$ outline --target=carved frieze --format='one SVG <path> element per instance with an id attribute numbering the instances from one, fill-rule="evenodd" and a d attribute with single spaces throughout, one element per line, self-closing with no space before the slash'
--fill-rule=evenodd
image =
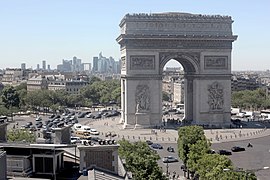
<path id="1" fill-rule="evenodd" d="M 223 110 L 224 102 L 224 96 L 223 87 L 217 82 L 215 82 L 208 86 L 208 102 L 210 110 L 211 111 L 219 111 Z"/>
<path id="2" fill-rule="evenodd" d="M 133 70 L 154 70 L 155 68 L 155 56 L 149 55 L 142 55 L 138 56 L 130 56 L 130 69 Z"/>
<path id="3" fill-rule="evenodd" d="M 121 58 L 121 69 L 124 70 L 126 69 L 126 57 L 124 56 L 122 57 Z"/>
<path id="4" fill-rule="evenodd" d="M 136 111 L 137 113 L 144 112 L 148 112 L 150 109 L 150 90 L 148 86 L 146 85 L 138 85 L 136 88 L 135 100 L 136 102 Z"/>
<path id="5" fill-rule="evenodd" d="M 215 23 L 195 22 L 190 23 L 186 22 L 149 22 L 145 21 L 147 22 L 128 22 L 129 26 L 129 31 L 131 31 L 135 33 L 137 32 L 138 34 L 143 31 L 146 34 L 154 34 L 163 33 L 165 29 L 166 30 L 170 30 L 170 34 L 209 34 L 216 35 L 218 31 L 219 35 L 230 35 L 231 33 L 231 25 L 225 22 L 226 23 Z"/>
<path id="6" fill-rule="evenodd" d="M 171 40 L 161 39 L 157 40 L 149 39 L 145 40 L 137 39 L 128 39 L 130 40 L 126 40 L 124 44 L 121 44 L 122 49 L 124 47 L 132 49 L 231 49 L 232 47 L 232 42 L 230 41 L 221 41 L 223 40 L 217 41 L 197 40 L 192 41 L 180 40 Z"/>
<path id="7" fill-rule="evenodd" d="M 207 69 L 227 69 L 228 67 L 228 57 L 226 56 L 205 56 L 204 59 L 204 68 Z"/>

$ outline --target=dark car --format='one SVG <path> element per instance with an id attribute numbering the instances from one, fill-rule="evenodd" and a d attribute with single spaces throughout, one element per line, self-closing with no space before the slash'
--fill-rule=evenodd
<path id="1" fill-rule="evenodd" d="M 167 149 L 168 152 L 175 152 L 173 147 L 169 146 Z"/>
<path id="2" fill-rule="evenodd" d="M 78 114 L 78 118 L 84 118 L 85 117 L 87 113 L 86 112 L 82 112 Z"/>
<path id="3" fill-rule="evenodd" d="M 30 126 L 34 124 L 31 122 L 27 122 L 27 124 L 25 125 Z"/>
<path id="4" fill-rule="evenodd" d="M 157 143 L 153 143 L 151 146 L 152 148 L 157 149 L 163 149 L 162 145 L 161 145 Z"/>
<path id="5" fill-rule="evenodd" d="M 221 155 L 232 155 L 232 152 L 227 150 L 220 150 L 217 152 Z"/>
<path id="6" fill-rule="evenodd" d="M 41 123 L 39 124 L 37 124 L 36 127 L 38 128 L 42 128 L 43 124 Z"/>
<path id="7" fill-rule="evenodd" d="M 230 149 L 234 152 L 246 151 L 245 150 L 245 148 L 239 146 L 235 146 Z"/>
<path id="8" fill-rule="evenodd" d="M 152 145 L 154 143 L 152 141 L 148 140 L 146 140 L 146 142 L 148 145 Z"/>
<path id="9" fill-rule="evenodd" d="M 211 154 L 215 154 L 216 153 L 215 150 L 211 149 L 206 153 Z"/>

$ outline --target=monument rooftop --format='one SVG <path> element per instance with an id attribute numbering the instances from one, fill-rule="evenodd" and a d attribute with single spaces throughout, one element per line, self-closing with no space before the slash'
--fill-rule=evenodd
<path id="1" fill-rule="evenodd" d="M 148 13 L 130 14 L 126 14 L 120 23 L 121 34 L 132 35 L 136 35 L 140 34 L 145 35 L 196 35 L 205 35 L 232 36 L 232 25 L 233 21 L 231 16 L 212 15 L 207 15 L 176 12 L 167 12 L 165 13 L 154 13 L 146 14 Z"/>

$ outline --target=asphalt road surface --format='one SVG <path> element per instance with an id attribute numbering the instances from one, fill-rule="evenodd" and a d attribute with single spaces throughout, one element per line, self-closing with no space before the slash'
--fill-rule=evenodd
<path id="1" fill-rule="evenodd" d="M 270 136 L 266 136 L 261 138 L 232 142 L 216 143 L 211 145 L 214 150 L 225 149 L 230 150 L 234 146 L 241 146 L 246 148 L 246 151 L 242 152 L 234 152 L 228 157 L 232 160 L 235 167 L 242 168 L 245 170 L 254 171 L 256 174 L 259 180 L 270 180 L 270 169 L 264 170 L 259 170 L 265 167 L 270 167 Z M 171 143 L 173 142 L 168 143 L 164 142 L 165 143 L 161 143 L 164 149 L 157 151 L 161 158 L 158 163 L 165 173 L 167 172 L 167 163 L 162 163 L 162 158 L 169 155 L 178 158 L 179 162 L 172 163 L 168 163 L 168 170 L 171 174 L 175 171 L 177 175 L 183 176 L 183 172 L 180 168 L 182 164 L 182 162 L 178 157 L 177 143 Z M 33 122 L 35 125 L 35 117 L 14 117 L 15 122 L 19 123 L 18 127 L 27 123 L 28 122 Z M 174 147 L 175 151 L 174 153 L 168 152 L 167 149 L 168 145 Z M 85 122 L 91 120 L 86 118 L 78 118 L 79 122 Z M 7 128 L 12 128 L 16 123 L 10 123 Z M 251 148 L 246 147 L 249 142 L 254 146 Z M 46 116 L 42 121 L 49 119 Z M 266 123 L 266 126 L 270 126 L 270 123 Z"/>

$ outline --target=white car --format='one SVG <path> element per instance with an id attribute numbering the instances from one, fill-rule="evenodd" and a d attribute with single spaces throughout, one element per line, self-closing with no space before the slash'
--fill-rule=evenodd
<path id="1" fill-rule="evenodd" d="M 81 143 L 80 137 L 71 137 L 71 144 Z"/>
<path id="2" fill-rule="evenodd" d="M 42 119 L 39 115 L 36 119 L 36 121 L 42 121 Z"/>
<path id="3" fill-rule="evenodd" d="M 177 158 L 170 156 L 166 156 L 168 157 L 165 157 L 162 159 L 163 163 L 169 163 L 178 162 L 178 159 Z"/>
<path id="4" fill-rule="evenodd" d="M 81 129 L 82 127 L 82 125 L 80 124 L 74 124 L 73 127 L 75 131 Z"/>
<path id="5" fill-rule="evenodd" d="M 95 129 L 91 129 L 90 132 L 90 134 L 95 135 L 99 135 L 99 132 Z"/>

